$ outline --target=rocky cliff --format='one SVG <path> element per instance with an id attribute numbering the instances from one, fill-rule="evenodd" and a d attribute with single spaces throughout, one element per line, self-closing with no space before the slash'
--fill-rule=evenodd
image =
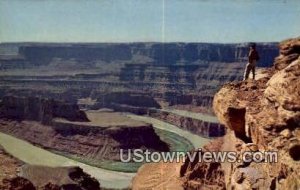
<path id="1" fill-rule="evenodd" d="M 149 115 L 154 118 L 165 121 L 178 127 L 191 132 L 200 136 L 208 138 L 213 137 L 219 137 L 224 135 L 225 134 L 225 130 L 224 126 L 220 124 L 216 121 L 205 121 L 202 119 L 194 118 L 190 116 L 186 115 L 184 116 L 173 113 L 167 111 L 152 109 L 148 111 Z"/>
<path id="2" fill-rule="evenodd" d="M 256 81 L 246 81 L 227 84 L 215 95 L 214 102 L 214 109 L 219 119 L 228 129 L 222 145 L 219 147 L 220 151 L 234 151 L 238 153 L 238 159 L 247 151 L 253 153 L 258 152 L 275 151 L 278 155 L 278 162 L 271 161 L 266 157 L 262 160 L 258 161 L 253 158 L 249 160 L 245 161 L 230 163 L 218 163 L 219 166 L 210 171 L 206 171 L 205 175 L 212 174 L 220 170 L 224 176 L 224 183 L 219 185 L 218 189 L 299 189 L 300 185 L 298 169 L 299 171 L 300 149 L 299 137 L 300 117 L 300 61 L 299 57 L 300 53 L 300 38 L 283 41 L 280 45 L 280 56 L 276 58 L 273 68 L 269 69 L 264 77 Z M 204 163 L 198 163 L 188 172 L 182 175 L 187 177 L 187 173 L 198 171 L 194 168 L 204 167 Z M 199 188 L 206 185 L 199 180 L 195 180 L 201 182 L 194 188 Z M 192 179 L 187 179 L 185 183 L 190 184 Z M 218 181 L 213 181 L 214 185 L 218 185 Z"/>
<path id="3" fill-rule="evenodd" d="M 232 151 L 236 153 L 236 157 L 238 161 L 234 162 L 227 160 L 225 162 L 215 161 L 206 163 L 204 162 L 199 162 L 199 156 L 193 161 L 187 160 L 181 167 L 180 173 L 181 185 L 177 186 L 173 189 L 235 189 L 239 190 L 248 189 L 269 189 L 273 190 L 278 189 L 300 189 L 299 165 L 300 155 L 300 75 L 300 38 L 282 41 L 279 46 L 280 50 L 280 56 L 276 58 L 275 62 L 273 67 L 268 69 L 263 77 L 255 81 L 251 80 L 231 83 L 224 85 L 214 97 L 213 107 L 217 116 L 227 129 L 226 135 L 219 139 L 214 140 L 208 145 L 203 148 L 200 152 L 225 152 Z M 137 179 L 144 179 L 145 183 L 150 183 L 155 176 L 147 177 L 141 175 L 148 170 L 146 166 L 139 171 Z M 246 157 L 247 159 L 242 159 L 246 152 L 252 155 L 261 153 L 265 156 L 258 158 L 254 156 Z M 275 153 L 277 156 L 266 156 L 269 153 Z M 158 164 L 152 168 L 161 169 Z M 136 185 L 142 184 L 144 182 L 140 182 Z M 162 175 L 163 172 L 157 172 Z M 135 182 L 133 186 L 135 189 Z"/>
<path id="4" fill-rule="evenodd" d="M 97 109 L 105 107 L 106 108 L 110 108 L 114 107 L 115 104 L 121 105 L 125 105 L 137 107 L 154 108 L 159 108 L 161 107 L 155 99 L 148 94 L 144 93 L 137 93 L 133 91 L 129 92 L 124 91 L 122 92 L 103 92 L 96 95 L 95 95 L 97 99 L 97 105 L 95 105 L 95 107 L 99 108 Z"/>
<path id="5" fill-rule="evenodd" d="M 214 109 L 220 121 L 226 125 L 230 131 L 227 136 L 232 135 L 231 142 L 225 142 L 223 149 L 227 148 L 242 153 L 245 151 L 276 151 L 278 155 L 278 162 L 274 163 L 257 162 L 224 164 L 226 187 L 230 189 L 260 188 L 261 189 L 299 189 L 300 185 L 298 169 L 299 171 L 300 149 L 299 135 L 300 129 L 300 57 L 300 38 L 283 41 L 280 45 L 280 55 L 275 61 L 273 69 L 270 69 L 267 76 L 257 81 L 248 81 L 226 85 L 215 95 L 214 104 Z"/>
<path id="6" fill-rule="evenodd" d="M 160 151 L 169 151 L 169 147 L 155 132 L 152 125 L 140 122 L 138 123 L 129 123 L 114 124 L 113 120 L 109 123 L 102 126 L 89 122 L 85 112 L 79 110 L 77 105 L 67 104 L 63 102 L 53 101 L 37 98 L 13 97 L 7 97 L 2 100 L 0 108 L 1 112 L 0 127 L 1 132 L 7 133 L 45 148 L 67 154 L 97 160 L 105 159 L 110 160 L 120 160 L 120 149 L 146 149 Z M 116 114 L 111 117 L 117 117 Z"/>
<path id="7" fill-rule="evenodd" d="M 76 104 L 65 103 L 63 102 L 51 99 L 44 99 L 37 97 L 23 97 L 7 96 L 3 97 L 0 103 L 0 118 L 5 118 L 17 120 L 33 120 L 42 122 L 44 124 L 50 124 L 53 118 L 64 118 L 71 121 L 89 121 L 84 112 L 80 110 Z"/>

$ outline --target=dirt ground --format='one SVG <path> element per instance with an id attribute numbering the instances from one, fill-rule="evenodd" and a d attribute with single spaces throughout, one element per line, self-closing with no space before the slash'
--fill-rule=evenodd
<path id="1" fill-rule="evenodd" d="M 9 154 L 5 152 L 4 148 L 0 146 L 0 186 L 2 185 L 3 181 L 3 179 L 12 178 L 17 176 L 18 171 L 20 167 L 23 163 L 10 155 Z"/>

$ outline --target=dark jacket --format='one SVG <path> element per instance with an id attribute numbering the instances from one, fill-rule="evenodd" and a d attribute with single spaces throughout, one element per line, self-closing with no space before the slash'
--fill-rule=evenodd
<path id="1" fill-rule="evenodd" d="M 259 60 L 259 56 L 258 52 L 254 49 L 250 50 L 248 57 L 249 64 L 250 62 L 251 64 L 254 60 L 257 61 Z"/>

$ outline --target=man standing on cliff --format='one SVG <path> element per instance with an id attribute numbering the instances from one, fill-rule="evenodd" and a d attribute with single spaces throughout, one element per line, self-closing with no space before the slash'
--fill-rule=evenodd
<path id="1" fill-rule="evenodd" d="M 252 72 L 253 76 L 253 80 L 255 80 L 255 70 L 256 64 L 259 59 L 259 55 L 256 49 L 256 44 L 254 43 L 250 45 L 250 49 L 248 57 L 248 65 L 247 63 L 244 75 L 244 80 L 247 80 L 249 76 L 250 72 Z"/>

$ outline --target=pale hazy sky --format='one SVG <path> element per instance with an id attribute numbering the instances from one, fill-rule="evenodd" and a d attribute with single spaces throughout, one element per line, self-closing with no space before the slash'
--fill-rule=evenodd
<path id="1" fill-rule="evenodd" d="M 0 42 L 15 41 L 68 42 L 134 42 L 138 41 L 193 42 L 218 42 L 273 41 L 278 41 L 292 37 L 300 36 L 300 0 L 0 0 Z"/>

